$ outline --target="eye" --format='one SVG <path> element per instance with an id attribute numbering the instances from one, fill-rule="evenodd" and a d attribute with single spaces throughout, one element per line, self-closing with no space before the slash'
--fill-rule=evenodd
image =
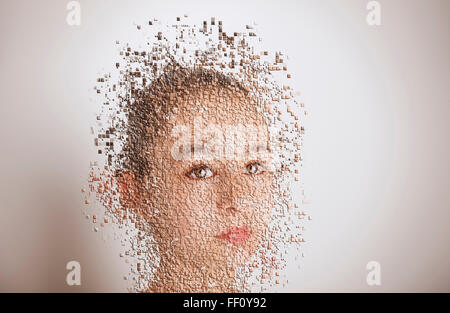
<path id="1" fill-rule="evenodd" d="M 251 162 L 246 165 L 244 169 L 244 173 L 252 175 L 256 175 L 261 173 L 264 172 L 264 166 L 258 162 Z"/>
<path id="2" fill-rule="evenodd" d="M 212 170 L 208 167 L 203 165 L 204 166 L 199 166 L 192 169 L 186 174 L 188 177 L 196 179 L 204 179 L 213 176 L 213 174 Z"/>

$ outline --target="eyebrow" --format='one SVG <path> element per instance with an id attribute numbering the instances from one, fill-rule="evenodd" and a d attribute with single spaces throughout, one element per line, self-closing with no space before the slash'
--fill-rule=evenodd
<path id="1" fill-rule="evenodd" d="M 193 153 L 194 153 L 194 151 L 200 152 L 198 151 L 203 151 L 204 149 L 203 145 L 197 145 L 191 144 L 191 147 L 190 152 Z"/>
<path id="2" fill-rule="evenodd" d="M 256 151 L 264 150 L 265 149 L 269 151 L 270 151 L 270 147 L 269 145 L 265 145 L 259 144 L 260 145 L 256 146 Z"/>
<path id="3" fill-rule="evenodd" d="M 193 151 L 199 152 L 204 150 L 203 146 L 199 145 L 197 145 L 191 144 L 189 150 L 185 151 L 185 149 L 181 149 L 181 145 L 179 153 L 183 155 L 190 154 L 188 155 L 192 155 L 195 152 Z"/>
<path id="4" fill-rule="evenodd" d="M 204 149 L 203 145 L 197 145 L 191 144 L 190 147 L 189 153 L 194 153 L 194 151 L 200 152 L 204 150 Z M 270 146 L 268 145 L 258 144 L 260 145 L 256 146 L 256 151 L 266 150 L 270 151 Z M 186 153 L 184 149 L 182 149 L 181 153 L 184 154 Z M 245 145 L 249 148 L 254 147 L 249 145 Z"/>
<path id="5" fill-rule="evenodd" d="M 186 150 L 180 148 L 179 154 L 186 156 L 187 155 L 192 158 L 196 158 L 194 153 L 200 153 L 204 151 L 205 150 L 203 145 L 193 144 L 190 145 L 190 150 L 184 151 Z M 260 144 L 256 146 L 256 150 L 248 143 L 244 146 L 246 146 L 246 153 L 251 153 L 264 151 L 271 152 L 270 145 L 268 145 Z"/>

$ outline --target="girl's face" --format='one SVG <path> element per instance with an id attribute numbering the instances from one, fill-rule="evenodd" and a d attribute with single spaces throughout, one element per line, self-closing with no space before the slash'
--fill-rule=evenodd
<path id="1" fill-rule="evenodd" d="M 273 203 L 273 173 L 270 168 L 271 159 L 267 157 L 256 159 L 248 151 L 252 148 L 247 146 L 244 154 L 234 157 L 207 157 L 200 143 L 208 143 L 208 133 L 198 134 L 200 124 L 203 131 L 212 125 L 224 136 L 235 126 L 255 127 L 264 130 L 263 138 L 258 138 L 260 147 L 262 142 L 265 149 L 267 149 L 268 132 L 263 115 L 252 109 L 247 99 L 229 94 L 221 96 L 221 100 L 210 97 L 208 91 L 203 91 L 189 100 L 179 100 L 177 109 L 165 127 L 165 135 L 160 137 L 148 158 L 151 174 L 148 180 L 148 193 L 144 195 L 148 203 L 148 209 L 153 210 L 154 214 L 144 215 L 150 225 L 161 252 L 178 265 L 201 267 L 235 267 L 243 264 L 253 255 L 259 243 L 264 239 Z M 178 143 L 181 135 L 188 138 L 189 148 L 196 149 L 196 154 L 181 158 L 173 158 L 174 145 Z M 176 133 L 172 137 L 172 130 L 179 125 L 186 126 L 184 134 Z M 222 149 L 230 151 L 231 141 L 227 141 L 224 147 L 217 144 L 213 150 Z M 242 131 L 236 138 L 241 139 L 248 134 Z M 200 136 L 201 140 L 194 143 L 194 136 Z M 249 143 L 248 137 L 244 142 Z"/>

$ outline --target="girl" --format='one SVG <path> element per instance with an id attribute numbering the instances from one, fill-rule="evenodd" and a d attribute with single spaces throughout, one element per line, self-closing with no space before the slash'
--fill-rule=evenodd
<path id="1" fill-rule="evenodd" d="M 236 81 L 218 72 L 200 69 L 167 68 L 162 76 L 153 82 L 149 88 L 133 95 L 136 101 L 129 105 L 128 140 L 124 148 L 126 169 L 118 174 L 122 204 L 149 227 L 146 235 L 154 237 L 159 253 L 159 265 L 147 291 L 166 292 L 229 292 L 237 289 L 236 268 L 248 261 L 264 238 L 273 202 L 273 174 L 268 156 L 267 127 L 263 113 L 258 110 L 255 102 L 246 90 Z M 173 157 L 174 146 L 179 139 L 173 131 L 181 126 L 186 133 L 180 135 L 187 138 L 180 150 L 186 154 L 178 160 Z M 251 131 L 262 129 L 259 140 L 246 140 L 247 145 L 239 145 L 241 137 L 256 138 Z M 244 131 L 232 134 L 235 141 L 226 136 L 230 129 L 239 129 Z M 199 130 L 202 124 L 200 134 L 189 136 L 189 130 Z M 193 137 L 201 138 L 195 146 Z M 213 124 L 214 132 L 204 130 L 210 130 Z"/>

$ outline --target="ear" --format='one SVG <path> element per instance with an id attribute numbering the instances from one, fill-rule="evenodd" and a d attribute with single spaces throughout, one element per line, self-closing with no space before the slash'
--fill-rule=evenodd
<path id="1" fill-rule="evenodd" d="M 118 188 L 120 203 L 123 209 L 128 209 L 131 211 L 136 211 L 140 202 L 139 184 L 133 172 L 128 171 L 122 172 L 124 171 L 116 173 L 116 179 Z"/>

